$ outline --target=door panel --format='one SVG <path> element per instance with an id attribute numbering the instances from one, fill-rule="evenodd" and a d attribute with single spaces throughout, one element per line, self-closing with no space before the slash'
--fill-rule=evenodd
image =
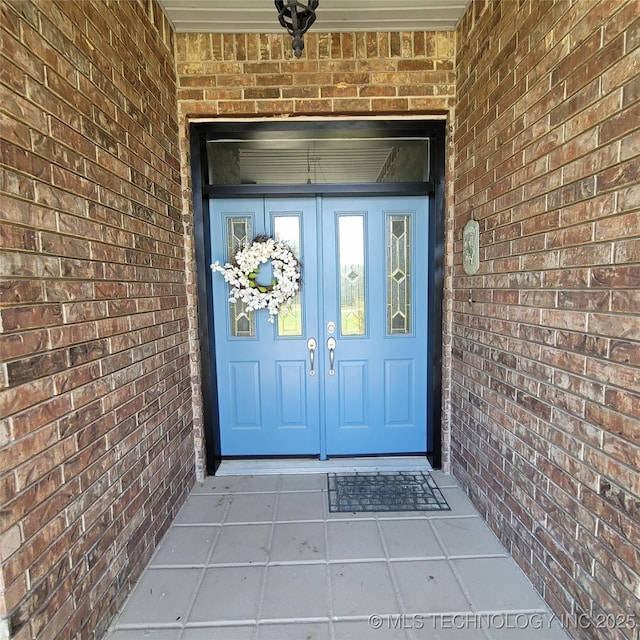
<path id="1" fill-rule="evenodd" d="M 304 362 L 277 362 L 277 373 L 278 423 L 283 428 L 303 428 L 307 421 L 305 396 L 306 380 L 305 382 L 306 368 Z"/>
<path id="2" fill-rule="evenodd" d="M 367 391 L 368 387 L 367 362 L 341 361 L 337 367 L 337 378 L 340 389 L 338 400 L 340 409 L 338 422 L 343 428 L 366 428 L 368 423 L 368 412 Z"/>
<path id="3" fill-rule="evenodd" d="M 292 305 L 273 325 L 267 322 L 267 311 L 248 314 L 228 303 L 228 287 L 219 274 L 213 274 L 214 312 L 222 449 L 222 455 L 315 455 L 326 456 L 426 452 L 427 261 L 428 208 L 425 198 L 363 198 L 219 200 L 211 204 L 212 256 L 225 262 L 241 243 L 262 232 L 286 240 L 304 264 L 302 290 Z M 317 339 L 314 370 L 311 376 L 307 339 Z M 328 339 L 333 339 L 333 369 Z"/>
<path id="4" fill-rule="evenodd" d="M 261 408 L 259 362 L 236 362 L 232 361 L 228 363 L 231 392 L 229 397 L 232 402 L 231 406 L 233 410 L 233 424 L 240 429 L 260 429 L 260 409 Z"/>
<path id="5" fill-rule="evenodd" d="M 409 425 L 414 421 L 413 412 L 413 391 L 415 386 L 414 377 L 414 362 L 409 360 L 403 361 L 399 360 L 385 361 L 385 421 L 387 425 Z"/>
<path id="6" fill-rule="evenodd" d="M 340 265 L 332 280 L 334 285 L 326 287 L 325 318 L 338 324 L 335 353 L 336 376 L 325 376 L 326 444 L 328 455 L 350 455 L 426 452 L 426 366 L 425 357 L 427 346 L 427 204 L 424 198 L 327 198 L 323 204 L 324 225 L 323 262 L 325 273 L 329 273 L 331 264 Z M 352 321 L 354 296 L 345 295 L 350 285 L 360 279 L 364 280 L 358 304 L 359 324 Z M 352 261 L 347 255 L 349 246 L 342 234 L 350 234 L 355 248 Z M 353 429 L 356 421 L 349 418 L 359 416 L 358 429 Z M 365 241 L 360 248 L 361 233 Z"/>
<path id="7" fill-rule="evenodd" d="M 266 311 L 245 314 L 243 310 L 228 302 L 229 288 L 220 274 L 213 273 L 214 321 L 222 456 L 267 455 L 317 455 L 319 451 L 319 381 L 307 374 L 306 322 L 312 321 L 311 329 L 315 331 L 317 286 L 312 279 L 306 283 L 285 322 L 268 323 Z M 210 215 L 211 222 L 212 256 L 225 263 L 237 250 L 241 240 L 230 242 L 230 235 L 243 236 L 243 224 L 249 231 L 242 240 L 250 242 L 258 234 L 274 235 L 277 231 L 297 229 L 299 237 L 292 242 L 297 256 L 303 261 L 316 261 L 315 236 L 316 203 L 314 199 L 280 200 L 246 199 L 212 200 Z"/>

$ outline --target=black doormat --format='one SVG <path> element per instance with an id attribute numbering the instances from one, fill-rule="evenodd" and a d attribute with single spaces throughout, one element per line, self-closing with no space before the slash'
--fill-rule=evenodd
<path id="1" fill-rule="evenodd" d="M 451 510 L 440 490 L 429 473 L 417 471 L 418 472 L 367 472 L 345 473 L 328 473 L 329 512 L 373 512 Z"/>

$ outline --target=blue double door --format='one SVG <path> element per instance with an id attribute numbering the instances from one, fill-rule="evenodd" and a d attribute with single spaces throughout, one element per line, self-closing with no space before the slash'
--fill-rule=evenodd
<path id="1" fill-rule="evenodd" d="M 428 201 L 421 197 L 264 199 L 260 198 L 215 200 L 210 203 L 211 251 L 213 260 L 225 262 L 257 235 L 266 234 L 288 243 L 303 264 L 301 289 L 294 301 L 270 324 L 267 311 L 248 312 L 240 303 L 229 302 L 229 287 L 219 273 L 212 273 L 215 349 L 221 449 L 222 456 L 348 456 L 426 452 L 427 415 Z"/>

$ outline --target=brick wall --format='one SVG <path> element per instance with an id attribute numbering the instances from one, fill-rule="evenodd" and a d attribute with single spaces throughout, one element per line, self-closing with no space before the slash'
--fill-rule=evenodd
<path id="1" fill-rule="evenodd" d="M 284 34 L 217 34 L 177 33 L 178 96 L 181 114 L 191 116 L 321 115 L 446 113 L 453 103 L 455 40 L 453 32 L 306 34 L 303 58 L 296 60 L 291 49 L 291 38 Z"/>
<path id="2" fill-rule="evenodd" d="M 2 37 L 0 122 L 2 139 L 0 235 L 2 281 L 0 285 L 0 504 L 0 637 L 57 639 L 99 637 L 163 533 L 194 478 L 183 224 L 182 220 L 173 32 L 154 2 L 36 2 L 13 0 L 0 4 Z"/>
<path id="3" fill-rule="evenodd" d="M 283 34 L 236 34 L 176 33 L 176 49 L 182 158 L 183 202 L 188 229 L 187 242 L 192 243 L 191 175 L 187 124 L 193 119 L 227 117 L 424 115 L 443 118 L 453 107 L 455 90 L 455 34 L 451 32 L 305 34 L 305 51 L 300 60 L 296 60 L 291 49 L 291 39 L 283 30 Z M 198 475 L 205 474 L 204 437 L 198 362 L 194 360 L 194 429 L 196 441 Z M 188 265 L 188 297 L 191 325 L 197 327 L 196 306 L 195 263 Z M 198 353 L 198 338 L 195 328 L 192 333 L 193 352 Z M 447 421 L 443 431 L 443 442 L 448 442 Z M 449 465 L 446 449 L 443 453 L 443 466 Z M 187 255 L 194 255 L 191 243 Z"/>
<path id="4" fill-rule="evenodd" d="M 609 618 L 598 630 L 599 615 L 640 616 L 640 295 L 640 84 L 639 80 L 640 6 L 637 0 L 520 2 L 475 1 L 458 29 L 457 96 L 455 127 L 455 214 L 452 327 L 452 440 L 454 473 L 463 481 L 488 521 L 557 613 L 586 614 L 592 620 L 569 630 L 577 638 L 631 639 L 635 632 Z M 461 266 L 461 230 L 472 215 L 481 224 L 480 272 L 466 277 Z"/>
<path id="5" fill-rule="evenodd" d="M 0 212 L 3 281 L 0 287 L 0 436 L 2 520 L 0 526 L 0 632 L 10 624 L 17 639 L 99 636 L 148 558 L 193 479 L 192 424 L 198 441 L 197 473 L 204 471 L 199 395 L 187 124 L 190 117 L 454 114 L 456 70 L 459 76 L 449 158 L 445 355 L 451 352 L 452 372 L 444 371 L 444 446 L 451 427 L 455 471 L 495 530 L 558 613 L 636 613 L 639 587 L 638 370 L 639 201 L 638 180 L 638 2 L 474 1 L 456 33 L 307 34 L 303 59 L 294 60 L 287 35 L 180 34 L 176 38 L 178 106 L 171 29 L 154 3 L 2 2 L 2 201 Z M 469 278 L 461 270 L 461 229 L 473 213 L 481 226 L 481 272 Z M 631 638 L 625 629 L 571 629 L 583 638 Z M 456 34 L 461 45 L 454 70 Z"/>

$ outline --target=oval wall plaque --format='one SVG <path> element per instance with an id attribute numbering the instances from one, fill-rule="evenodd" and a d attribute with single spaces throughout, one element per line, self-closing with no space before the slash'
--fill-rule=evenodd
<path id="1" fill-rule="evenodd" d="M 463 268 L 466 274 L 471 275 L 475 274 L 479 268 L 479 223 L 474 220 L 469 220 L 466 224 L 463 231 Z"/>

